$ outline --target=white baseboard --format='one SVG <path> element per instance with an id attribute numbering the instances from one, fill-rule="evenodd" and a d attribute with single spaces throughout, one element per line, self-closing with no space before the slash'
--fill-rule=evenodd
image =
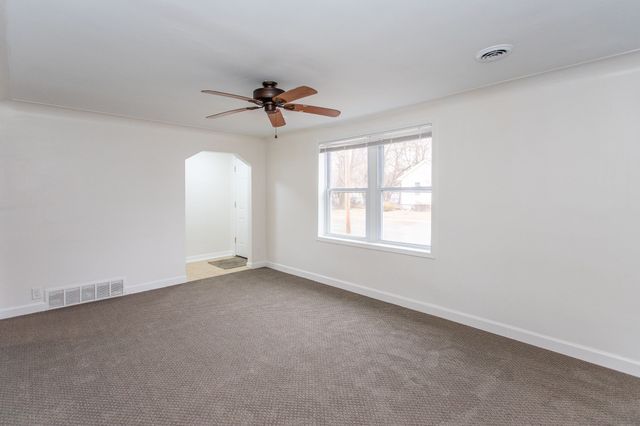
<path id="1" fill-rule="evenodd" d="M 181 284 L 187 282 L 187 275 L 182 275 L 171 278 L 154 281 L 125 287 L 125 295 L 133 294 L 137 293 L 170 286 Z"/>
<path id="2" fill-rule="evenodd" d="M 447 308 L 364 286 L 273 262 L 266 262 L 270 268 L 363 295 L 386 302 L 449 320 L 529 344 L 595 364 L 635 376 L 640 378 L 640 361 L 628 358 L 590 347 L 566 341 L 510 325 Z"/>
<path id="3" fill-rule="evenodd" d="M 235 254 L 233 250 L 223 251 L 217 252 L 207 253 L 196 255 L 186 257 L 186 263 L 190 263 L 208 260 L 213 260 L 226 257 L 230 257 Z"/>
<path id="4" fill-rule="evenodd" d="M 262 260 L 264 261 L 247 262 L 247 266 L 251 269 L 254 269 L 268 266 L 269 263 L 270 262 Z"/>
<path id="5" fill-rule="evenodd" d="M 30 314 L 46 310 L 48 309 L 47 304 L 43 302 L 38 302 L 25 305 L 0 309 L 0 320 L 13 317 Z"/>

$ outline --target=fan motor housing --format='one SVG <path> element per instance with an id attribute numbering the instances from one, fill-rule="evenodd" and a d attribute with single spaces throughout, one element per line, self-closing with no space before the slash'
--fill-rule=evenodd
<path id="1" fill-rule="evenodd" d="M 265 107 L 265 111 L 269 112 L 269 110 L 275 111 L 275 105 L 272 99 L 285 91 L 284 90 L 276 87 L 278 82 L 270 81 L 264 81 L 262 88 L 255 89 L 253 92 L 253 97 L 254 99 L 262 101 Z"/>

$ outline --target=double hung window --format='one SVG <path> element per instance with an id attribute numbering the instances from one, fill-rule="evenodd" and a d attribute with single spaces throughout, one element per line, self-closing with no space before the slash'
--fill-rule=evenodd
<path id="1" fill-rule="evenodd" d="M 367 244 L 380 247 L 403 248 L 413 251 L 431 252 L 432 168 L 432 137 L 430 125 L 412 128 L 321 144 L 319 153 L 320 211 L 319 236 L 331 239 Z"/>

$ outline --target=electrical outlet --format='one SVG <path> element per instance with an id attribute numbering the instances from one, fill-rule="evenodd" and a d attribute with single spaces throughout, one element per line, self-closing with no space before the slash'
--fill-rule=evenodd
<path id="1" fill-rule="evenodd" d="M 42 295 L 43 293 L 42 288 L 32 288 L 31 290 L 31 294 L 32 300 L 42 300 Z"/>

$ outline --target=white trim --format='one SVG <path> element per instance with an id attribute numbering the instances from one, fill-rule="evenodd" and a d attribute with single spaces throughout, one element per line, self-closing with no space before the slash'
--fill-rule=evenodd
<path id="1" fill-rule="evenodd" d="M 237 191 L 237 186 L 236 182 L 237 176 L 236 162 L 240 160 L 233 154 L 232 156 L 230 166 L 231 186 L 231 192 L 232 194 L 230 206 L 230 245 L 232 248 L 233 256 L 237 256 L 237 249 L 236 245 L 237 235 L 236 223 Z"/>
<path id="2" fill-rule="evenodd" d="M 67 307 L 76 306 L 80 305 L 80 303 L 64 307 L 53 308 L 49 308 L 46 302 L 39 302 L 25 305 L 0 309 L 0 320 L 49 310 L 54 310 L 63 309 Z M 165 287 L 180 284 L 187 282 L 187 277 L 184 275 L 160 280 L 129 286 L 125 284 L 123 296 L 141 292 Z M 85 302 L 81 304 L 97 302 L 101 300 L 94 300 L 90 302 Z M 47 291 L 53 289 L 46 289 Z"/>
<path id="3" fill-rule="evenodd" d="M 268 266 L 269 263 L 270 262 L 262 260 L 264 261 L 258 261 L 252 262 L 248 261 L 247 263 L 247 267 L 251 269 L 255 269 Z"/>
<path id="4" fill-rule="evenodd" d="M 155 281 L 154 281 L 125 287 L 124 295 L 128 295 L 161 288 L 186 283 L 187 281 L 187 277 L 188 276 L 184 275 L 174 277 Z"/>
<path id="5" fill-rule="evenodd" d="M 355 293 L 449 320 L 515 340 L 615 370 L 635 376 L 640 378 L 640 361 L 590 347 L 556 338 L 507 324 L 429 303 L 424 302 L 387 292 L 292 267 L 268 261 L 268 267 L 286 273 L 298 276 Z"/>
<path id="6" fill-rule="evenodd" d="M 319 236 L 315 239 L 320 242 L 330 243 L 362 248 L 403 254 L 420 257 L 434 259 L 434 257 L 430 251 L 423 249 L 374 242 L 364 241 L 366 240 L 344 239 L 327 236 Z"/>
<path id="7" fill-rule="evenodd" d="M 316 240 L 360 247 L 429 258 L 433 258 L 434 223 L 433 216 L 429 226 L 431 230 L 431 240 L 428 245 L 421 245 L 408 243 L 387 241 L 383 240 L 383 221 L 384 215 L 381 196 L 388 191 L 431 193 L 432 213 L 435 200 L 433 188 L 435 177 L 434 161 L 433 124 L 423 124 L 415 126 L 348 139 L 347 143 L 363 139 L 366 143 L 351 144 L 343 145 L 344 140 L 324 143 L 319 143 L 318 182 L 318 235 Z M 388 137 L 392 139 L 394 134 L 411 134 L 421 140 L 425 128 L 432 147 L 432 157 L 431 186 L 419 187 L 383 187 L 384 165 L 384 143 L 368 143 L 367 140 L 379 136 L 383 139 Z M 331 151 L 323 151 L 322 148 L 335 145 L 347 149 L 366 147 L 367 151 L 367 163 L 368 179 L 366 188 L 347 187 L 339 188 L 331 187 Z M 331 195 L 335 193 L 360 193 L 364 194 L 366 209 L 365 237 L 344 236 L 331 232 Z M 412 170 L 425 160 L 417 165 L 413 166 Z"/>
<path id="8" fill-rule="evenodd" d="M 231 239 L 230 243 L 233 250 L 233 256 L 251 257 L 252 249 L 252 197 L 252 166 L 236 155 L 234 154 L 231 167 L 232 185 L 231 183 L 232 191 L 231 218 Z M 238 167 L 247 167 L 246 193 L 245 196 L 247 214 L 246 223 L 246 253 L 238 253 L 237 237 L 238 235 L 238 210 L 237 205 L 239 201 L 238 190 L 239 183 L 241 182 L 239 178 Z"/>
<path id="9" fill-rule="evenodd" d="M 48 309 L 46 302 L 38 302 L 25 305 L 0 309 L 0 320 L 3 319 L 30 314 L 43 311 Z"/>
<path id="10" fill-rule="evenodd" d="M 318 141 L 318 150 L 322 153 L 322 149 L 339 148 L 350 149 L 373 146 L 383 145 L 389 143 L 393 143 L 393 138 L 404 137 L 412 137 L 416 135 L 420 136 L 425 135 L 431 135 L 433 126 L 431 122 L 402 128 L 371 133 L 334 140 L 322 141 Z M 426 129 L 424 133 L 422 131 Z"/>
<path id="11" fill-rule="evenodd" d="M 235 252 L 232 250 L 223 251 L 217 252 L 207 253 L 196 255 L 186 257 L 186 263 L 191 263 L 203 261 L 208 260 L 214 260 L 222 258 L 234 256 Z"/>

